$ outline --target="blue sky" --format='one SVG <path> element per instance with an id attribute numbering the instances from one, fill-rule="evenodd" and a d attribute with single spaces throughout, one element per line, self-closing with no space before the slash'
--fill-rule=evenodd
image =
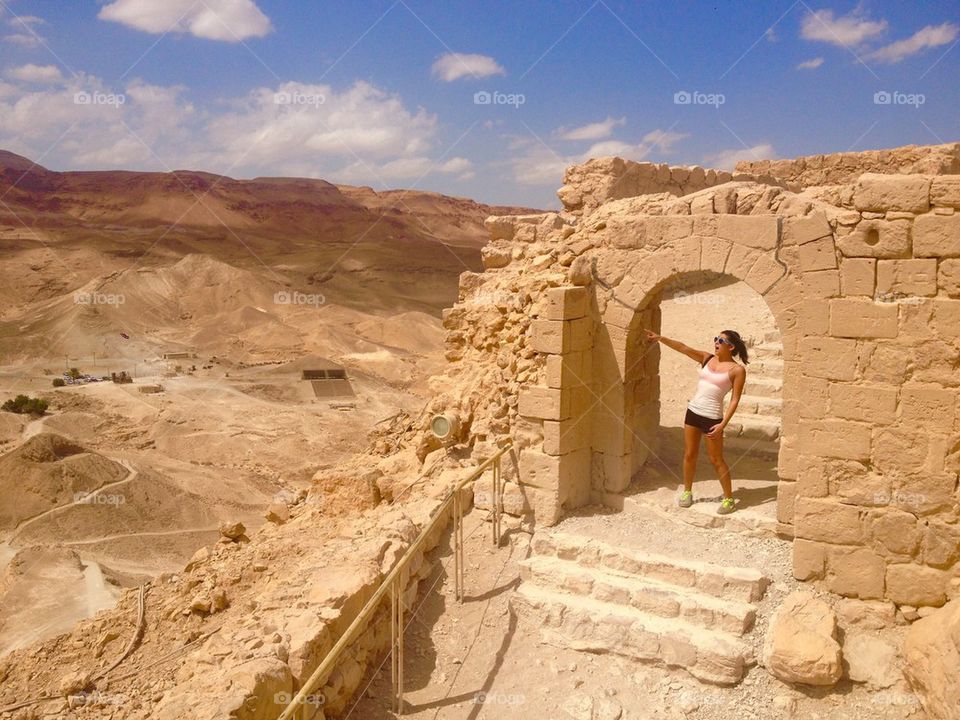
<path id="1" fill-rule="evenodd" d="M 274 0 L 106 0 L 99 2 L 0 0 L 0 146 L 54 169 L 200 169 L 241 178 L 292 174 L 380 188 L 411 187 L 502 203 L 555 207 L 564 167 L 591 156 L 616 155 L 642 160 L 731 168 L 736 159 L 791 156 L 960 140 L 960 2 L 693 2 L 653 3 L 610 0 L 503 2 L 384 1 L 327 3 Z"/>

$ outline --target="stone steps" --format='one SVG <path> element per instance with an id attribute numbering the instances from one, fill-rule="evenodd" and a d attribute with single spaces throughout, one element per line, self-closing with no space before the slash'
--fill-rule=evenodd
<path id="1" fill-rule="evenodd" d="M 724 445 L 725 450 L 735 451 L 742 454 L 747 452 L 751 455 L 767 459 L 776 460 L 779 458 L 779 452 L 780 448 L 779 441 L 758 440 L 753 438 L 737 437 L 727 437 L 725 434 Z"/>
<path id="2" fill-rule="evenodd" d="M 671 583 L 609 571 L 599 573 L 576 563 L 553 557 L 536 555 L 520 562 L 521 578 L 549 590 L 588 596 L 600 601 L 632 607 L 647 613 L 667 618 L 679 618 L 693 625 L 722 631 L 741 636 L 750 630 L 756 618 L 756 609 L 752 604 L 718 598 L 709 594 L 678 587 Z"/>
<path id="3" fill-rule="evenodd" d="M 754 662 L 752 651 L 746 644 L 727 634 L 706 630 L 682 621 L 662 618 L 628 607 L 548 590 L 529 583 L 522 583 L 511 597 L 511 606 L 520 617 L 528 617 L 539 627 L 542 639 L 551 644 L 587 652 L 610 652 L 643 661 L 660 662 L 672 667 L 682 667 L 699 680 L 712 684 L 731 685 L 738 683 L 743 677 L 746 667 Z"/>
<path id="4" fill-rule="evenodd" d="M 616 546 L 588 537 L 555 531 L 537 533 L 531 542 L 532 554 L 577 562 L 584 567 L 603 569 L 661 581 L 683 588 L 692 588 L 724 599 L 742 602 L 754 602 L 762 598 L 769 581 L 760 571 L 750 568 L 726 567 L 700 561 L 679 559 L 632 548 Z"/>
<path id="5" fill-rule="evenodd" d="M 594 537 L 558 531 L 540 530 L 531 539 L 531 556 L 520 563 L 522 582 L 511 598 L 513 610 L 539 627 L 544 642 L 583 651 L 616 653 L 639 660 L 681 667 L 703 682 L 727 685 L 739 683 L 748 665 L 755 661 L 751 649 L 740 637 L 752 627 L 757 612 L 752 603 L 762 598 L 769 580 L 757 570 L 721 566 L 699 561 L 679 559 L 604 542 Z"/>
<path id="6" fill-rule="evenodd" d="M 736 413 L 724 430 L 724 440 L 732 438 L 743 438 L 752 440 L 775 441 L 779 439 L 780 433 L 780 423 L 779 418 L 774 416 L 744 415 Z"/>
<path id="7" fill-rule="evenodd" d="M 768 398 L 781 398 L 782 394 L 782 378 L 768 378 L 762 377 L 756 378 L 749 375 L 744 388 L 744 394 L 748 393 L 753 396 Z"/>
<path id="8" fill-rule="evenodd" d="M 773 416 L 779 424 L 782 411 L 782 400 L 778 398 L 764 397 L 745 394 L 741 396 L 737 411 L 735 418 L 745 415 Z"/>

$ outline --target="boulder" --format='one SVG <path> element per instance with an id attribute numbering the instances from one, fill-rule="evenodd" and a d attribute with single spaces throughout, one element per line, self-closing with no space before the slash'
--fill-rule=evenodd
<path id="1" fill-rule="evenodd" d="M 842 676 L 841 649 L 836 640 L 837 628 L 836 616 L 829 605 L 805 591 L 795 591 L 786 598 L 773 616 L 765 640 L 763 655 L 764 664 L 769 672 L 777 678 L 787 682 L 823 686 L 833 686 Z"/>
<path id="2" fill-rule="evenodd" d="M 850 633 L 845 636 L 843 647 L 843 663 L 845 674 L 852 681 L 865 684 L 872 689 L 890 688 L 903 678 L 897 663 L 897 649 L 881 637 L 867 633 Z"/>
<path id="3" fill-rule="evenodd" d="M 904 654 L 905 660 L 904 675 L 929 715 L 940 720 L 960 720 L 960 618 L 960 598 L 949 603 L 932 614 L 915 622 L 907 632 L 904 643 Z"/>
<path id="4" fill-rule="evenodd" d="M 224 522 L 219 525 L 219 532 L 222 538 L 226 538 L 232 541 L 239 541 L 244 535 L 246 529 L 242 522 L 237 521 L 235 522 Z"/>

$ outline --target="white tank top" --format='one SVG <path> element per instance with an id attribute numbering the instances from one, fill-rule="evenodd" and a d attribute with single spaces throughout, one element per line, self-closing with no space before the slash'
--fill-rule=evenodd
<path id="1" fill-rule="evenodd" d="M 715 419 L 723 419 L 723 399 L 733 386 L 727 370 L 719 371 L 713 371 L 708 368 L 709 360 L 714 356 L 710 355 L 699 371 L 699 379 L 696 393 L 687 406 L 690 410 L 704 417 Z"/>

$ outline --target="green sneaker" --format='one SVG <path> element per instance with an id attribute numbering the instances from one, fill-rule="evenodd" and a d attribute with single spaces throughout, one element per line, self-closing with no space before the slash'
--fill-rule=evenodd
<path id="1" fill-rule="evenodd" d="M 691 507 L 693 503 L 692 491 L 683 491 L 679 497 L 678 503 L 680 507 L 687 508 Z"/>
<path id="2" fill-rule="evenodd" d="M 730 497 L 731 498 L 723 498 L 717 510 L 717 514 L 723 515 L 733 513 L 735 510 L 735 503 L 734 498 Z"/>

